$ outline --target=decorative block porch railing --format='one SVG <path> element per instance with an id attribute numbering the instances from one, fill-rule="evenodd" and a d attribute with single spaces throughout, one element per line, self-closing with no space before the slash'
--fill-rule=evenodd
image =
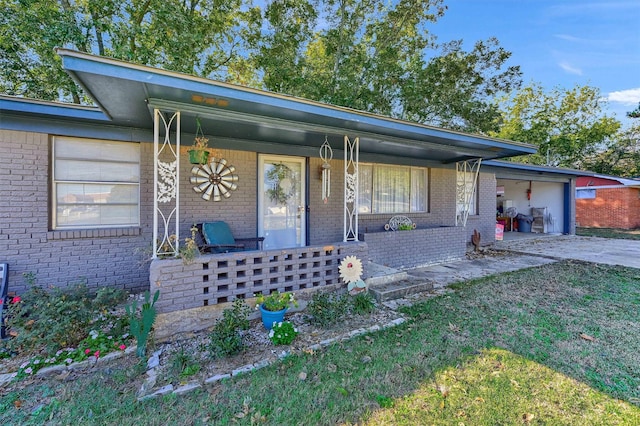
<path id="1" fill-rule="evenodd" d="M 161 296 L 155 306 L 159 313 L 164 313 L 230 302 L 236 299 L 246 299 L 258 294 L 268 294 L 275 290 L 282 292 L 294 292 L 300 290 L 331 285 L 339 283 L 339 262 L 348 255 L 358 256 L 365 264 L 368 259 L 366 242 L 343 242 L 330 245 L 261 251 L 250 251 L 198 256 L 190 265 L 185 265 L 181 259 L 157 259 L 152 261 L 150 272 L 150 289 L 152 293 L 159 288 Z"/>

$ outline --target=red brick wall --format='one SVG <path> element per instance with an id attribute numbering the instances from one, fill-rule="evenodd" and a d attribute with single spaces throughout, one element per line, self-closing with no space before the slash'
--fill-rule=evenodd
<path id="1" fill-rule="evenodd" d="M 640 227 L 640 190 L 636 188 L 614 188 L 610 189 L 596 189 L 596 199 L 576 199 L 576 221 L 579 227 L 613 228 L 632 229 Z"/>

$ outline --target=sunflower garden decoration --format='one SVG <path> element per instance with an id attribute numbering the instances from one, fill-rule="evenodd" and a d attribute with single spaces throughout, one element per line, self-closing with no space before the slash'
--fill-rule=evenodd
<path id="1" fill-rule="evenodd" d="M 352 295 L 367 291 L 367 285 L 361 278 L 363 271 L 362 262 L 354 256 L 347 256 L 340 262 L 339 271 L 340 277 L 348 286 L 348 292 Z"/>

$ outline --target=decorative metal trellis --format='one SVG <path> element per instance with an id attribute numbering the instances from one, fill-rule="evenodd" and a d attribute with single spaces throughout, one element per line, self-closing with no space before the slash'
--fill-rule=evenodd
<path id="1" fill-rule="evenodd" d="M 154 205 L 153 228 L 153 258 L 160 256 L 177 256 L 179 249 L 179 163 L 180 141 L 180 111 L 174 112 L 168 119 L 160 109 L 154 109 Z M 172 132 L 175 137 L 175 147 L 171 141 Z"/>
<path id="2" fill-rule="evenodd" d="M 345 134 L 344 141 L 344 188 L 345 192 L 344 197 L 344 241 L 358 241 L 358 174 L 359 152 L 359 139 L 357 136 L 352 142 Z"/>
<path id="3" fill-rule="evenodd" d="M 456 164 L 456 226 L 466 226 L 467 220 L 469 215 L 471 203 L 475 200 L 474 194 L 477 189 L 477 184 L 478 176 L 482 160 L 479 158 L 477 159 L 469 160 L 458 162 Z"/>

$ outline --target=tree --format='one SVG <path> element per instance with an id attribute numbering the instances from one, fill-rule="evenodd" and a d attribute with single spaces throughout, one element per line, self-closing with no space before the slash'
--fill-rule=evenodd
<path id="1" fill-rule="evenodd" d="M 607 148 L 596 153 L 585 160 L 584 167 L 589 170 L 603 174 L 624 177 L 640 177 L 640 125 L 635 125 L 627 129 L 620 132 L 613 138 L 612 142 Z"/>
<path id="2" fill-rule="evenodd" d="M 634 110 L 626 113 L 627 117 L 632 118 L 640 118 L 640 101 L 638 105 L 638 107 Z"/>
<path id="3" fill-rule="evenodd" d="M 246 48 L 244 44 L 260 25 L 259 11 L 254 8 L 243 8 L 243 0 L 128 0 L 122 1 L 108 0 L 0 0 L 0 91 L 8 94 L 28 96 L 48 100 L 61 98 L 79 103 L 82 99 L 81 91 L 62 70 L 59 58 L 53 48 L 63 47 L 138 63 L 207 77 L 240 81 L 250 81 L 254 74 L 252 67 L 247 77 L 246 59 L 242 56 Z"/>
<path id="4" fill-rule="evenodd" d="M 502 101 L 503 115 L 501 129 L 493 135 L 501 138 L 538 145 L 538 153 L 524 157 L 520 157 L 513 160 L 536 164 L 580 168 L 585 158 L 593 155 L 601 148 L 608 144 L 620 127 L 620 122 L 602 113 L 605 104 L 598 89 L 587 86 L 577 86 L 568 90 L 556 88 L 546 93 L 539 84 L 532 84 L 515 93 L 511 98 Z"/>
<path id="5" fill-rule="evenodd" d="M 510 53 L 501 48 L 495 39 L 476 43 L 472 52 L 464 52 L 461 40 L 439 45 L 435 36 L 428 31 L 428 26 L 442 16 L 446 9 L 441 0 L 402 0 L 392 4 L 382 0 L 326 0 L 315 10 L 309 0 L 275 0 L 267 6 L 265 32 L 254 60 L 264 75 L 264 84 L 267 89 L 338 105 L 455 129 L 484 132 L 495 129 L 499 113 L 492 101 L 494 94 L 518 88 L 521 82 L 519 67 L 505 67 Z"/>
<path id="6" fill-rule="evenodd" d="M 241 0 L 0 0 L 0 92 L 49 100 L 58 99 L 85 102 L 82 92 L 62 70 L 54 48 L 62 47 L 205 77 L 248 85 L 319 101 L 444 127 L 485 133 L 497 129 L 499 114 L 493 99 L 495 95 L 517 89 L 521 84 L 519 67 L 506 65 L 510 55 L 495 39 L 477 42 L 471 51 L 464 51 L 462 40 L 439 44 L 429 28 L 447 11 L 443 0 L 272 0 L 263 2 Z"/>

